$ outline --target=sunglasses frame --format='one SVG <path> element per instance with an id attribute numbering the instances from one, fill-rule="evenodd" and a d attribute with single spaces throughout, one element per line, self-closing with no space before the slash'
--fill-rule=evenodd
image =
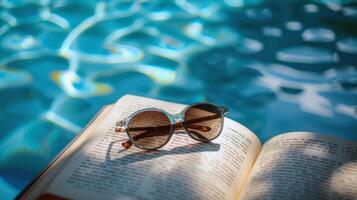
<path id="1" fill-rule="evenodd" d="M 186 106 L 181 112 L 175 115 L 173 115 L 169 113 L 164 110 L 157 108 L 147 108 L 141 109 L 131 114 L 127 117 L 125 119 L 121 120 L 116 123 L 116 130 L 120 130 L 117 132 L 126 132 L 127 135 L 131 144 L 132 144 L 138 148 L 145 150 L 155 150 L 160 148 L 166 145 L 170 140 L 175 131 L 175 127 L 178 122 L 180 126 L 181 126 L 186 133 L 193 139 L 197 141 L 204 142 L 209 142 L 215 139 L 221 134 L 224 124 L 224 115 L 228 113 L 228 108 L 223 106 L 221 106 L 208 102 L 200 102 L 192 104 Z M 163 113 L 169 120 L 170 124 L 170 128 L 168 137 L 166 141 L 166 142 L 159 146 L 154 148 L 148 148 L 140 145 L 136 143 L 130 134 L 128 130 L 128 126 L 133 118 L 135 116 L 140 113 L 146 111 L 154 111 Z M 221 116 L 221 125 L 220 129 L 218 133 L 214 138 L 207 140 L 201 140 L 194 136 L 186 129 L 183 124 L 185 119 L 184 118 L 186 111 L 192 107 L 193 107 L 202 104 L 207 104 L 216 108 L 219 112 Z"/>

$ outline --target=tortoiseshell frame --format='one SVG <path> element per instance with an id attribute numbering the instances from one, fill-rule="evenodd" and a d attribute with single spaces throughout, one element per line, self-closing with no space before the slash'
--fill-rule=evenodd
<path id="1" fill-rule="evenodd" d="M 117 122 L 116 125 L 116 132 L 126 132 L 130 142 L 136 146 L 137 147 L 146 150 L 155 150 L 160 148 L 167 144 L 170 140 L 175 130 L 176 126 L 181 127 L 182 127 L 189 136 L 194 139 L 201 142 L 207 142 L 211 141 L 215 139 L 221 134 L 224 124 L 224 115 L 228 113 L 228 108 L 210 103 L 208 102 L 198 102 L 200 103 L 196 103 L 186 106 L 179 114 L 173 115 L 161 109 L 155 108 L 147 108 L 139 110 L 133 113 L 126 118 Z M 133 139 L 129 133 L 128 130 L 128 125 L 133 117 L 139 113 L 143 112 L 144 111 L 156 111 L 164 113 L 169 120 L 170 122 L 170 127 L 169 136 L 166 142 L 163 144 L 157 147 L 153 148 L 147 148 L 143 146 L 138 145 Z M 213 138 L 209 140 L 201 140 L 196 137 L 192 136 L 192 132 L 191 134 L 183 125 L 185 113 L 188 109 L 199 104 L 206 104 L 214 106 L 218 110 L 221 115 L 221 125 L 218 135 Z"/>

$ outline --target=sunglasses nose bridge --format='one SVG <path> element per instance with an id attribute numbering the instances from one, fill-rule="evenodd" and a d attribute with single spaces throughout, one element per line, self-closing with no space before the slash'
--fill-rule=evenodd
<path id="1" fill-rule="evenodd" d="M 176 115 L 174 115 L 173 118 L 174 125 L 174 129 L 177 130 L 183 129 L 182 123 L 182 119 L 180 114 Z"/>

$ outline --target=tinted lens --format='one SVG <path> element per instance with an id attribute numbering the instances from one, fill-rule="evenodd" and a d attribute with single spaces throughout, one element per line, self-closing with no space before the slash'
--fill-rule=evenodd
<path id="1" fill-rule="evenodd" d="M 158 111 L 143 111 L 134 116 L 129 122 L 128 127 L 128 132 L 130 136 L 131 136 L 133 140 L 135 145 L 141 148 L 148 149 L 155 149 L 162 146 L 168 141 L 170 134 L 171 127 L 169 118 L 162 112 Z"/>
<path id="2" fill-rule="evenodd" d="M 202 141 L 209 141 L 213 139 L 218 136 L 221 130 L 222 126 L 222 115 L 218 108 L 210 104 L 197 104 L 187 109 L 184 115 L 184 120 L 183 125 L 186 130 L 194 139 Z"/>

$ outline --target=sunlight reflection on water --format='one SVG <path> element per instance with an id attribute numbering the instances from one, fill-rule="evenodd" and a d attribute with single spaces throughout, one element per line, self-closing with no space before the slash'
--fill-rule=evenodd
<path id="1" fill-rule="evenodd" d="M 123 95 L 128 93 L 185 103 L 190 103 L 205 100 L 228 106 L 230 110 L 229 116 L 253 130 L 263 141 L 278 133 L 301 130 L 312 131 L 341 136 L 347 139 L 357 140 L 357 62 L 356 58 L 357 48 L 356 16 L 356 5 L 348 2 L 340 5 L 334 1 L 295 2 L 231 1 L 204 3 L 197 1 L 172 1 L 138 2 L 126 1 L 96 2 L 58 0 L 34 2 L 20 1 L 0 1 L 0 132 L 0 146 L 2 150 L 0 157 L 0 199 L 10 199 L 54 157 L 95 114 L 102 106 L 113 102 Z"/>

